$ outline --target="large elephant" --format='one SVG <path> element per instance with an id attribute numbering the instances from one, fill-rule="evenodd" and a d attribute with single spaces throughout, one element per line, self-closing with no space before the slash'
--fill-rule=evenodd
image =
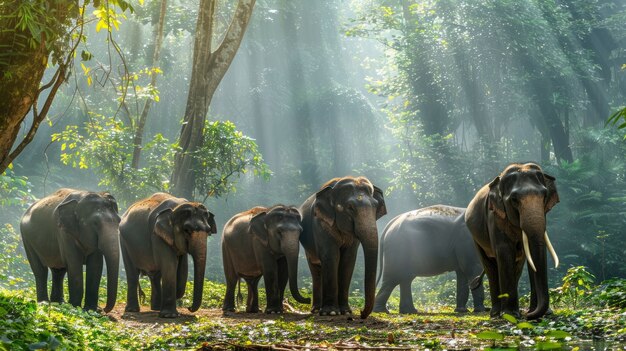
<path id="1" fill-rule="evenodd" d="M 150 277 L 152 291 L 151 300 L 151 309 L 160 311 L 158 316 L 166 318 L 177 318 L 176 299 L 182 298 L 184 294 L 188 275 L 187 253 L 192 256 L 194 264 L 194 278 L 193 301 L 189 311 L 194 312 L 200 307 L 202 298 L 207 250 L 207 237 L 216 232 L 214 217 L 201 203 L 193 202 L 164 193 L 156 193 L 150 197 L 136 202 L 124 213 L 120 226 L 120 239 L 123 259 L 127 276 L 128 286 L 126 312 L 139 312 L 138 291 L 138 281 L 140 272 Z"/>
<path id="2" fill-rule="evenodd" d="M 330 180 L 304 202 L 300 208 L 303 230 L 300 240 L 305 250 L 313 282 L 313 312 L 319 311 L 320 315 L 352 314 L 348 301 L 350 283 L 355 265 L 359 243 L 363 245 L 365 266 L 364 283 L 365 305 L 361 313 L 361 318 L 366 318 L 371 312 L 374 304 L 378 248 L 378 235 L 376 221 L 387 213 L 382 191 L 376 187 L 365 177 L 343 177 Z"/>
<path id="3" fill-rule="evenodd" d="M 471 233 L 489 281 L 492 306 L 491 317 L 497 317 L 504 313 L 519 316 L 518 282 L 526 259 L 528 263 L 531 291 L 531 301 L 527 319 L 541 318 L 549 309 L 546 248 L 552 255 L 557 266 L 558 258 L 549 240 L 546 229 L 546 214 L 559 200 L 554 177 L 547 174 L 535 163 L 519 164 L 515 163 L 506 167 L 503 172 L 491 182 L 480 189 L 470 203 L 465 214 L 465 220 Z"/>
<path id="4" fill-rule="evenodd" d="M 416 276 L 433 276 L 455 270 L 457 279 L 456 290 L 456 312 L 467 312 L 466 304 L 469 297 L 469 285 L 471 280 L 482 273 L 482 266 L 469 231 L 465 223 L 465 208 L 461 208 L 442 205 L 437 205 L 404 213 L 391 220 L 383 231 L 380 244 L 380 273 L 377 283 L 382 276 L 382 284 L 375 301 L 374 312 L 387 312 L 386 303 L 393 289 L 400 284 L 400 313 L 416 313 L 411 294 L 411 284 Z M 484 289 L 482 284 L 472 291 L 475 312 L 485 311 L 484 302 Z"/>
<path id="5" fill-rule="evenodd" d="M 37 202 L 29 208 L 21 219 L 20 228 L 26 254 L 35 277 L 36 283 L 37 301 L 48 301 L 47 280 L 49 267 L 52 272 L 52 286 L 50 300 L 54 302 L 63 302 L 63 282 L 66 272 L 68 276 L 69 302 L 75 306 L 80 306 L 84 295 L 84 310 L 96 310 L 98 306 L 98 293 L 103 267 L 103 257 L 107 268 L 107 296 L 105 312 L 111 311 L 115 305 L 117 293 L 119 268 L 119 226 L 120 220 L 116 200 L 109 194 L 63 188 Z M 84 287 L 83 276 L 83 265 L 86 265 L 86 281 Z"/>
<path id="6" fill-rule="evenodd" d="M 241 277 L 246 281 L 248 288 L 248 297 L 246 311 L 254 313 L 259 312 L 257 284 L 262 274 L 266 291 L 266 313 L 283 313 L 283 307 L 282 303 L 286 285 L 288 280 L 292 296 L 299 302 L 309 304 L 311 299 L 302 297 L 298 289 L 297 281 L 299 246 L 299 238 L 302 230 L 301 223 L 301 216 L 296 207 L 277 205 L 270 208 L 256 207 L 233 216 L 225 225 L 222 237 L 222 247 L 223 263 L 226 281 L 226 292 L 222 309 L 227 312 L 235 311 L 235 287 Z"/>

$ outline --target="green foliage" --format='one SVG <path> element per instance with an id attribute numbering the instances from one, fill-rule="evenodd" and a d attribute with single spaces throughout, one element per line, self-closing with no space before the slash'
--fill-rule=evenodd
<path id="1" fill-rule="evenodd" d="M 18 176 L 14 174 L 12 169 L 10 167 L 7 171 L 0 175 L 0 206 L 5 207 L 15 206 L 22 207 L 26 204 L 33 201 L 35 197 L 29 192 L 32 186 L 29 182 L 27 177 L 23 176 Z"/>
<path id="2" fill-rule="evenodd" d="M 606 281 L 599 285 L 594 296 L 598 299 L 601 303 L 613 308 L 626 309 L 626 279 L 620 278 L 614 278 Z"/>
<path id="3" fill-rule="evenodd" d="M 136 169 L 131 166 L 134 145 L 133 140 L 135 132 L 121 121 L 102 115 L 91 113 L 90 119 L 81 126 L 70 125 L 66 127 L 64 131 L 52 135 L 52 141 L 60 144 L 60 158 L 63 164 L 80 169 L 92 169 L 99 179 L 99 185 L 105 187 L 114 194 L 117 200 L 125 204 L 129 204 L 140 198 L 146 197 L 156 191 L 167 191 L 169 186 L 168 177 L 172 167 L 175 145 L 170 144 L 168 140 L 160 134 L 156 135 L 142 147 L 143 163 L 140 168 Z"/>
<path id="4" fill-rule="evenodd" d="M 199 194 L 205 195 L 205 199 L 210 196 L 219 197 L 236 190 L 237 178 L 251 170 L 253 174 L 266 180 L 271 176 L 271 172 L 263 159 L 254 140 L 236 129 L 235 124 L 229 121 L 216 121 L 207 124 L 203 132 L 204 144 L 194 155 L 197 164 L 194 170 L 196 174 L 196 187 Z"/>
<path id="5" fill-rule="evenodd" d="M 589 300 L 595 286 L 595 276 L 587 271 L 587 267 L 582 266 L 570 267 L 566 274 L 562 279 L 562 285 L 554 290 L 555 302 L 571 306 L 574 309 L 580 306 L 578 302 L 585 302 Z"/>
<path id="6" fill-rule="evenodd" d="M 16 289 L 28 287 L 26 278 L 30 273 L 30 268 L 20 245 L 21 238 L 14 228 L 11 224 L 6 223 L 3 227 L 0 227 L 0 287 Z"/>

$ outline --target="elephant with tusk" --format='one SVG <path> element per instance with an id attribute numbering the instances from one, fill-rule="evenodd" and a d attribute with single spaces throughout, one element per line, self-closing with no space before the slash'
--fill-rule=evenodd
<path id="1" fill-rule="evenodd" d="M 545 315 L 549 308 L 546 249 L 552 256 L 557 267 L 559 260 L 546 232 L 546 214 L 559 200 L 554 177 L 547 174 L 536 163 L 515 163 L 506 167 L 500 175 L 479 190 L 468 206 L 465 216 L 465 221 L 472 235 L 489 282 L 492 306 L 491 317 L 497 317 L 504 313 L 519 317 L 518 283 L 522 272 L 524 261 L 527 261 L 531 288 L 531 298 L 529 311 L 526 316 L 527 319 L 536 319 Z"/>

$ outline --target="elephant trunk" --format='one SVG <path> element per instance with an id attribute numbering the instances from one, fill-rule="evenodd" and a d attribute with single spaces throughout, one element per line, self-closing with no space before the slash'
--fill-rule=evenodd
<path id="1" fill-rule="evenodd" d="M 543 198 L 538 197 L 536 199 L 523 202 L 520 211 L 520 223 L 524 244 L 524 249 L 528 262 L 530 278 L 534 284 L 537 301 L 536 307 L 534 311 L 530 311 L 527 315 L 527 319 L 536 319 L 542 317 L 547 311 L 549 307 L 549 298 L 547 272 L 546 243 L 546 230 L 545 213 L 543 209 Z"/>
<path id="2" fill-rule="evenodd" d="M 310 298 L 303 297 L 300 293 L 298 286 L 298 273 L 299 237 L 299 232 L 295 233 L 283 233 L 283 238 L 292 237 L 295 239 L 282 243 L 282 249 L 287 261 L 288 272 L 289 288 L 294 299 L 300 303 L 308 304 L 311 302 Z"/>
<path id="3" fill-rule="evenodd" d="M 364 286 L 365 302 L 363 310 L 361 312 L 361 318 L 363 319 L 367 318 L 373 309 L 375 300 L 376 276 L 377 269 L 378 247 L 378 233 L 374 219 L 371 224 L 365 229 L 359 231 L 357 227 L 357 235 L 363 247 L 365 268 L 364 277 Z"/>
<path id="4" fill-rule="evenodd" d="M 119 241 L 119 233 L 115 227 L 116 234 L 107 236 L 107 240 L 100 242 L 99 248 L 103 255 L 105 260 L 107 272 L 107 294 L 106 305 L 103 312 L 107 313 L 110 312 L 114 307 L 116 302 L 118 286 L 119 266 L 119 258 L 120 254 Z"/>
<path id="5" fill-rule="evenodd" d="M 189 311 L 194 312 L 199 309 L 202 301 L 203 289 L 205 275 L 206 259 L 207 245 L 206 241 L 207 235 L 200 233 L 194 233 L 191 235 L 195 238 L 190 243 L 189 253 L 191 254 L 194 264 L 194 278 L 193 297 L 192 306 L 189 307 Z"/>

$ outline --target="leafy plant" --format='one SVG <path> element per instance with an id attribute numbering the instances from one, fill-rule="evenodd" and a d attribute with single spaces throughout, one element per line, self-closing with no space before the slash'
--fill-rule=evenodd
<path id="1" fill-rule="evenodd" d="M 24 254 L 20 248 L 20 236 L 12 225 L 7 223 L 0 227 L 0 287 L 10 288 L 23 288 L 27 287 L 27 281 L 26 277 L 30 274 L 30 270 Z"/>
<path id="2" fill-rule="evenodd" d="M 595 282 L 595 276 L 586 270 L 588 269 L 583 266 L 570 267 L 566 274 L 562 279 L 563 284 L 555 289 L 556 302 L 562 302 L 560 303 L 570 304 L 572 308 L 576 309 L 580 300 L 587 301 L 589 298 L 593 290 Z"/>
<path id="3" fill-rule="evenodd" d="M 255 141 L 236 129 L 235 124 L 229 121 L 216 121 L 207 124 L 203 132 L 204 143 L 194 155 L 197 163 L 195 168 L 196 176 L 196 186 L 198 194 L 204 195 L 205 199 L 210 196 L 219 197 L 236 190 L 237 178 L 251 170 L 255 176 L 261 177 L 266 180 L 271 176 L 271 172 L 265 163 Z"/>
<path id="4" fill-rule="evenodd" d="M 167 191 L 169 187 L 168 175 L 170 174 L 173 163 L 173 157 L 176 146 L 172 144 L 161 134 L 157 134 L 143 146 L 143 165 L 137 169 L 131 167 L 134 133 L 132 129 L 120 121 L 100 114 L 90 113 L 90 119 L 80 127 L 75 125 L 68 125 L 64 131 L 52 135 L 52 141 L 60 144 L 60 159 L 63 164 L 80 169 L 92 169 L 99 179 L 99 185 L 108 188 L 122 203 L 127 204 L 146 196 L 156 191 Z"/>
<path id="5" fill-rule="evenodd" d="M 599 285 L 595 292 L 594 296 L 602 303 L 608 306 L 613 308 L 626 309 L 626 279 L 620 278 L 615 278 L 605 281 Z"/>

